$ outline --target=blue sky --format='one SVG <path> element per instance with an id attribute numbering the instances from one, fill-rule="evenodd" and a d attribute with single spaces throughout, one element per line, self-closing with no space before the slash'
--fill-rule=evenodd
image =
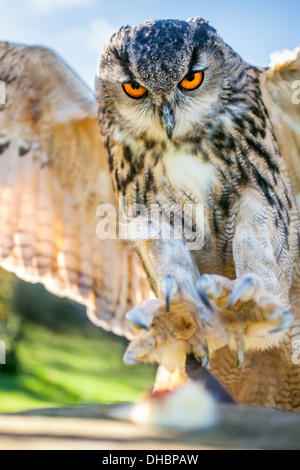
<path id="1" fill-rule="evenodd" d="M 136 25 L 152 18 L 177 18 L 186 19 L 193 16 L 201 16 L 210 21 L 225 41 L 241 54 L 244 59 L 256 65 L 268 65 L 270 52 L 295 47 L 300 43 L 300 0 L 239 0 L 205 0 L 99 0 L 0 0 L 0 39 L 31 44 L 41 44 L 50 47 L 60 54 L 81 76 L 84 80 L 92 86 L 94 80 L 97 58 L 112 33 L 124 24 Z"/>

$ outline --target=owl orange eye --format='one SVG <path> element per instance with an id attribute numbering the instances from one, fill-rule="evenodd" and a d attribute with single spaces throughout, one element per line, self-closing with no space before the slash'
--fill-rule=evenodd
<path id="1" fill-rule="evenodd" d="M 125 83 L 124 85 L 123 83 L 123 88 L 126 94 L 133 98 L 137 98 L 136 99 L 143 97 L 146 93 L 146 88 L 142 86 L 137 83 Z"/>
<path id="2" fill-rule="evenodd" d="M 187 90 L 193 90 L 199 87 L 201 84 L 203 80 L 204 75 L 203 72 L 200 71 L 200 72 L 191 73 L 182 80 L 180 84 L 182 88 L 186 89 Z"/>

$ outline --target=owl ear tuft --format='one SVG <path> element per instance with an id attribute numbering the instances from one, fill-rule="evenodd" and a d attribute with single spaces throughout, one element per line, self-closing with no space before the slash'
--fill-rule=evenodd
<path id="1" fill-rule="evenodd" d="M 203 18 L 199 17 L 195 17 L 188 20 L 186 21 L 193 27 L 195 31 L 194 35 L 194 39 L 198 46 L 199 47 L 203 46 L 207 41 L 211 39 L 215 39 L 217 33 L 216 29 L 211 26 L 210 25 L 208 21 L 207 21 Z"/>
<path id="2" fill-rule="evenodd" d="M 208 21 L 201 17 L 194 17 L 196 18 L 191 18 L 187 20 L 188 23 L 192 25 L 198 26 L 208 31 L 215 33 L 217 33 L 217 30 L 210 25 Z"/>
<path id="3" fill-rule="evenodd" d="M 195 18 L 190 18 L 186 21 L 189 23 L 194 23 L 199 25 L 204 24 L 208 25 L 209 24 L 208 21 L 201 17 L 193 17 Z"/>

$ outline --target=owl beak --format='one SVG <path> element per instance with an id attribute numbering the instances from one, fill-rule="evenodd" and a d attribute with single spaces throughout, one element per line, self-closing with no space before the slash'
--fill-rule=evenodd
<path id="1" fill-rule="evenodd" d="M 161 121 L 163 126 L 166 131 L 167 135 L 170 140 L 172 140 L 173 136 L 174 128 L 175 124 L 173 112 L 169 106 L 168 105 L 164 105 L 162 109 L 161 117 Z"/>

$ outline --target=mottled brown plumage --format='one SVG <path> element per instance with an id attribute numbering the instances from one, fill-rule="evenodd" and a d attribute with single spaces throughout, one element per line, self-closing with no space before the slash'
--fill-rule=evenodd
<path id="1" fill-rule="evenodd" d="M 292 104 L 292 81 L 299 77 L 300 53 L 296 50 L 291 58 L 265 70 L 247 65 L 203 19 L 197 18 L 187 22 L 174 20 L 151 21 L 136 28 L 125 27 L 114 35 L 103 55 L 96 83 L 95 93 L 99 107 L 99 121 L 108 158 L 107 167 L 98 135 L 95 103 L 89 92 L 73 73 L 49 50 L 0 43 L 0 79 L 7 83 L 7 104 L 0 107 L 0 259 L 2 266 L 33 282 L 40 281 L 57 294 L 70 296 L 87 305 L 97 323 L 120 334 L 135 337 L 125 356 L 126 362 L 155 361 L 161 364 L 156 385 L 161 388 L 172 371 L 180 380 L 184 378 L 185 354 L 192 353 L 217 376 L 239 402 L 300 410 L 300 368 L 292 362 L 293 340 L 300 339 L 299 284 L 299 214 L 295 198 L 299 192 L 300 120 L 299 105 Z M 134 219 L 129 223 L 132 242 L 115 240 L 97 241 L 95 212 L 101 202 L 114 202 L 109 181 L 109 172 L 116 195 L 128 197 L 128 215 L 134 214 L 136 204 L 157 204 L 161 209 L 165 226 L 176 226 L 181 213 L 170 214 L 172 204 L 203 204 L 205 208 L 204 234 L 195 217 L 184 213 L 185 239 L 139 239 Z M 203 71 L 204 79 L 199 88 L 186 93 L 180 86 L 181 80 L 198 70 Z M 123 91 L 122 83 L 138 83 L 148 90 L 141 100 L 133 100 Z M 187 251 L 187 241 L 196 234 L 205 236 L 203 248 Z M 141 265 L 157 298 L 149 300 L 150 290 Z M 131 249 L 136 249 L 142 264 Z"/>
<path id="2" fill-rule="evenodd" d="M 295 409 L 300 408 L 300 371 L 292 362 L 292 337 L 298 330 L 299 214 L 285 164 L 280 152 L 262 94 L 267 95 L 270 81 L 278 79 L 275 74 L 247 65 L 215 32 L 202 18 L 186 22 L 174 20 L 152 21 L 138 27 L 121 29 L 114 37 L 103 55 L 96 84 L 96 94 L 100 107 L 100 123 L 102 127 L 115 191 L 129 200 L 128 213 L 134 212 L 134 204 L 158 204 L 165 215 L 165 224 L 175 222 L 169 219 L 171 204 L 205 204 L 204 245 L 200 250 L 189 252 L 182 241 L 161 239 L 137 240 L 135 245 L 158 299 L 145 302 L 126 315 L 128 319 L 147 330 L 139 335 L 130 346 L 125 357 L 128 362 L 154 360 L 171 372 L 179 363 L 183 370 L 186 353 L 193 353 L 207 365 L 210 354 L 212 369 L 238 401 Z M 180 82 L 198 69 L 204 72 L 204 81 L 198 89 L 192 92 L 180 89 Z M 121 84 L 125 82 L 135 82 L 146 88 L 149 94 L 139 100 L 133 100 L 124 94 Z M 168 138 L 162 117 L 166 106 L 175 121 L 172 141 Z M 201 227 L 193 227 L 196 220 L 185 217 L 186 239 Z M 166 309 L 165 295 L 171 297 L 171 310 Z M 159 387 L 166 376 L 161 372 L 158 377 Z M 282 149 L 283 155 L 288 156 L 290 144 Z M 237 359 L 242 362 L 245 350 L 243 365 L 237 370 Z M 296 376 L 292 386 L 289 381 L 289 375 Z"/>
<path id="3" fill-rule="evenodd" d="M 67 296 L 87 306 L 88 313 L 93 322 L 106 329 L 132 337 L 132 331 L 124 316 L 126 309 L 149 296 L 150 290 L 139 261 L 132 248 L 123 240 L 99 240 L 96 235 L 97 218 L 96 213 L 98 205 L 104 202 L 115 203 L 97 121 L 97 107 L 91 91 L 78 78 L 57 56 L 47 49 L 4 43 L 0 43 L 0 79 L 6 83 L 6 104 L 0 107 L 0 262 L 2 267 L 15 272 L 22 278 L 31 282 L 41 282 L 52 292 L 58 295 Z"/>

